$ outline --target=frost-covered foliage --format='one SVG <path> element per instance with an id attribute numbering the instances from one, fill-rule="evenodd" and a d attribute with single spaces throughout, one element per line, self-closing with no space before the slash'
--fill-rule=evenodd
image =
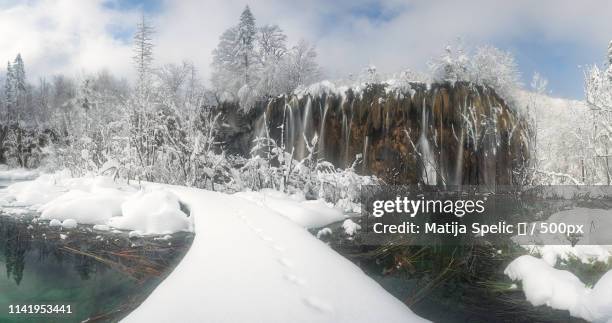
<path id="1" fill-rule="evenodd" d="M 234 181 L 240 185 L 239 189 L 261 190 L 266 188 L 270 188 L 290 193 L 303 193 L 307 199 L 324 199 L 349 212 L 360 212 L 360 185 L 373 185 L 382 183 L 373 176 L 365 176 L 357 174 L 356 168 L 362 161 L 361 155 L 357 155 L 352 167 L 345 169 L 339 169 L 329 162 L 315 158 L 318 138 L 316 135 L 310 142 L 304 138 L 307 154 L 302 160 L 297 160 L 293 151 L 288 152 L 284 145 L 279 146 L 271 137 L 259 137 L 255 139 L 251 157 L 244 161 L 244 165 L 236 175 L 239 179 Z"/>
<path id="2" fill-rule="evenodd" d="M 595 184 L 601 182 L 601 175 L 596 169 L 592 162 L 589 140 L 590 114 L 584 102 L 550 97 L 543 93 L 527 92 L 521 92 L 519 100 L 529 114 L 530 122 L 533 128 L 533 136 L 530 141 L 532 161 L 532 172 L 531 176 L 532 184 L 568 185 L 583 184 Z"/>
<path id="3" fill-rule="evenodd" d="M 520 86 L 520 76 L 516 62 L 512 54 L 501 50 L 492 46 L 483 46 L 479 47 L 472 53 L 465 49 L 460 44 L 455 47 L 447 46 L 444 54 L 429 63 L 433 81 L 442 82 L 451 82 L 464 81 L 493 88 L 497 93 L 509 103 L 514 103 L 516 94 Z"/>
<path id="4" fill-rule="evenodd" d="M 227 101 L 238 101 L 244 110 L 249 110 L 258 99 L 290 92 L 299 86 L 317 81 L 320 75 L 320 69 L 316 61 L 315 47 L 302 39 L 293 47 L 287 47 L 287 37 L 279 26 L 273 25 L 256 26 L 255 19 L 248 6 L 242 12 L 238 25 L 229 28 L 220 37 L 217 48 L 213 52 L 213 70 L 212 81 L 218 100 Z"/>
<path id="5" fill-rule="evenodd" d="M 592 125 L 591 123 L 590 144 L 592 162 L 598 166 L 606 179 L 606 183 L 610 185 L 612 181 L 610 161 L 612 154 L 612 40 L 608 48 L 608 55 L 607 60 L 603 68 L 594 65 L 585 72 L 585 94 L 587 105 L 591 113 Z"/>
<path id="6" fill-rule="evenodd" d="M 14 64 L 10 64 L 5 86 L 10 91 L 0 105 L 3 120 L 0 124 L 0 162 L 19 167 L 42 167 L 52 169 L 69 169 L 75 177 L 89 173 L 107 172 L 131 180 L 147 180 L 174 184 L 213 187 L 214 180 L 221 181 L 229 174 L 226 157 L 215 139 L 221 118 L 215 107 L 209 104 L 215 101 L 202 85 L 192 63 L 170 64 L 158 67 L 153 64 L 152 28 L 144 19 L 138 26 L 134 41 L 134 65 L 137 72 L 137 79 L 133 87 L 124 81 L 118 80 L 105 71 L 71 78 L 59 75 L 49 81 L 43 80 L 36 86 L 25 84 L 27 104 L 13 106 L 15 99 L 12 90 L 21 88 L 19 79 L 14 75 L 25 75 L 23 62 L 18 56 Z"/>
<path id="7" fill-rule="evenodd" d="M 531 92 L 523 92 L 518 95 L 519 104 L 525 107 L 526 115 L 533 128 L 533 138 L 531 138 L 531 154 L 533 158 L 533 170 L 532 183 L 556 185 L 563 184 L 610 184 L 610 160 L 612 149 L 612 83 L 610 63 L 610 56 L 604 67 L 592 66 L 585 71 L 585 101 L 566 100 L 548 97 L 545 93 L 545 82 L 540 75 L 535 75 L 532 84 Z"/>

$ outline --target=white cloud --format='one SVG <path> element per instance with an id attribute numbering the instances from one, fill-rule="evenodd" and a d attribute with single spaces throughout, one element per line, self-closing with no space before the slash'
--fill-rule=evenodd
<path id="1" fill-rule="evenodd" d="M 131 52 L 130 46 L 123 41 L 113 38 L 109 31 L 113 25 L 133 24 L 137 16 L 127 13 L 121 13 L 104 8 L 101 0 L 94 1 L 44 0 L 13 5 L 0 11 L 0 30 L 4 31 L 0 37 L 0 59 L 5 62 L 13 59 L 17 53 L 21 53 L 25 62 L 28 75 L 30 79 L 45 75 L 58 73 L 71 74 L 83 71 L 93 71 L 105 68 L 111 69 L 122 75 L 126 75 L 125 70 L 129 68 Z"/>
<path id="2" fill-rule="evenodd" d="M 608 39 L 612 37 L 611 2 L 589 0 L 578 2 L 570 0 L 531 1 L 527 0 L 507 1 L 474 0 L 470 1 L 380 0 L 346 0 L 334 1 L 320 0 L 300 1 L 263 0 L 249 3 L 259 23 L 277 23 L 286 31 L 293 42 L 305 38 L 317 44 L 320 61 L 329 72 L 344 74 L 357 71 L 366 64 L 373 64 L 388 72 L 406 67 L 423 68 L 426 61 L 458 36 L 473 44 L 531 39 L 535 33 L 552 41 L 575 43 L 577 48 L 604 54 Z M 57 73 L 71 73 L 108 68 L 123 76 L 132 74 L 130 45 L 124 40 L 114 38 L 111 32 L 114 28 L 132 29 L 139 14 L 134 10 L 121 12 L 104 7 L 102 0 L 80 1 L 58 0 L 41 0 L 24 4 L 5 5 L 0 11 L 0 30 L 5 31 L 0 38 L 0 59 L 10 60 L 20 51 L 24 57 L 30 76 Z M 241 0 L 165 0 L 161 7 L 162 11 L 154 16 L 157 33 L 156 60 L 159 64 L 187 59 L 193 61 L 206 78 L 210 70 L 211 53 L 222 31 L 237 21 L 245 2 Z M 373 6 L 385 19 L 373 19 L 366 14 Z"/>

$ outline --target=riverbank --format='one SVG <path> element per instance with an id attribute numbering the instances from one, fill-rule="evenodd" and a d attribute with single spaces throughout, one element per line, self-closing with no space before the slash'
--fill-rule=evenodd
<path id="1" fill-rule="evenodd" d="M 61 214 L 62 225 L 66 220 L 92 224 L 105 218 L 97 217 L 95 222 L 91 214 L 102 214 L 104 209 L 120 207 L 122 215 L 112 214 L 105 224 L 112 228 L 117 221 L 110 219 L 123 217 L 134 209 L 143 210 L 140 220 L 131 223 L 143 229 L 151 228 L 152 223 L 159 229 L 164 221 L 155 221 L 153 199 L 142 198 L 147 195 L 176 197 L 176 202 L 166 198 L 162 209 L 177 216 L 180 210 L 195 232 L 194 242 L 181 263 L 137 309 L 126 318 L 126 322 L 161 321 L 268 322 L 370 322 L 380 320 L 387 322 L 411 322 L 424 321 L 365 274 L 358 267 L 335 252 L 286 215 L 302 214 L 297 219 L 308 218 L 308 213 L 319 214 L 318 224 L 325 223 L 319 216 L 327 214 L 329 222 L 338 221 L 338 213 L 323 204 L 304 201 L 297 197 L 266 196 L 266 192 L 233 195 L 191 188 L 149 183 L 116 183 L 100 177 L 70 178 L 60 174 L 42 176 L 34 181 L 18 183 L 9 187 L 8 205 L 30 204 L 30 208 L 54 214 L 46 217 L 52 221 Z M 121 203 L 110 198 L 120 196 L 126 199 Z M 165 235 L 174 230 L 156 230 Z M 150 231 L 140 230 L 140 234 L 154 234 Z M 280 214 L 281 210 L 291 210 L 286 214 Z"/>

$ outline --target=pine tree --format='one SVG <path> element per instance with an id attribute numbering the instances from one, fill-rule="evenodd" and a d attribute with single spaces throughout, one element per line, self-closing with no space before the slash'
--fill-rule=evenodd
<path id="1" fill-rule="evenodd" d="M 16 90 L 20 92 L 25 92 L 26 90 L 26 83 L 25 68 L 24 63 L 22 59 L 21 54 L 18 54 L 14 60 L 13 69 Z"/>
<path id="2" fill-rule="evenodd" d="M 256 34 L 255 19 L 247 4 L 241 15 L 238 27 L 238 51 L 237 53 L 241 60 L 241 68 L 244 74 L 244 83 L 248 85 L 249 83 L 249 76 L 253 58 L 254 57 L 255 41 Z"/>
<path id="3" fill-rule="evenodd" d="M 137 24 L 137 28 L 134 37 L 134 49 L 135 55 L 133 57 L 137 72 L 137 79 L 139 91 L 143 92 L 149 84 L 150 78 L 151 68 L 153 60 L 153 50 L 154 46 L 152 36 L 154 32 L 154 28 L 149 24 L 144 15 L 143 15 L 140 22 Z"/>
<path id="4" fill-rule="evenodd" d="M 27 87 L 25 69 L 24 63 L 20 53 L 16 57 L 12 66 L 13 78 L 14 104 L 13 109 L 13 113 L 17 120 L 21 120 L 21 119 L 26 113 L 25 109 L 27 108 Z"/>
<path id="5" fill-rule="evenodd" d="M 12 121 L 14 117 L 14 113 L 16 102 L 16 96 L 15 79 L 14 70 L 12 65 L 9 60 L 7 67 L 5 83 L 5 100 L 7 119 Z"/>

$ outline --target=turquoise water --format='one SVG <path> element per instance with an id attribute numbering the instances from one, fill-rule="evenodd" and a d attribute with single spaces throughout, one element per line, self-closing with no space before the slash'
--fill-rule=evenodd
<path id="1" fill-rule="evenodd" d="M 152 238 L 129 239 L 125 233 L 110 233 L 100 234 L 87 227 L 80 227 L 67 233 L 58 228 L 50 228 L 45 223 L 33 224 L 28 216 L 18 218 L 0 215 L 0 322 L 79 322 L 89 319 L 96 322 L 115 322 L 141 303 L 174 267 L 186 252 L 192 240 L 192 236 L 184 234 L 176 234 L 169 240 L 156 240 Z M 71 305 L 72 314 L 45 315 L 9 314 L 9 306 L 18 304 L 48 304 Z"/>

